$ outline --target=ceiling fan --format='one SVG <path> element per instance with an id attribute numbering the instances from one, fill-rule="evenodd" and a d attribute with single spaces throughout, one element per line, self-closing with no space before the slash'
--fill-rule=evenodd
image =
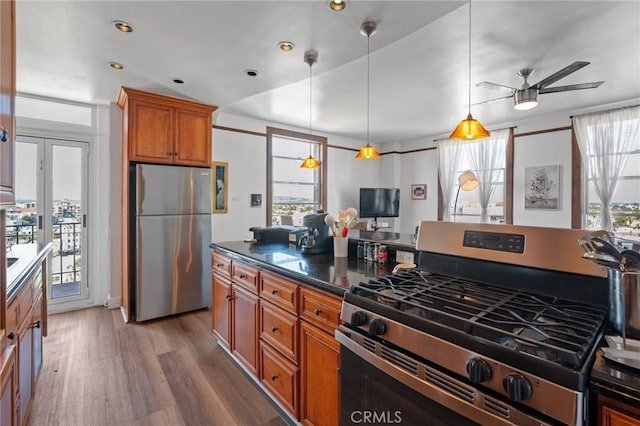
<path id="1" fill-rule="evenodd" d="M 577 61 L 530 86 L 527 79 L 534 73 L 534 68 L 525 68 L 520 70 L 517 74 L 525 80 L 520 89 L 489 82 L 481 82 L 475 85 L 481 87 L 509 92 L 509 95 L 477 103 L 472 105 L 484 104 L 513 97 L 514 101 L 514 108 L 518 110 L 528 110 L 534 108 L 537 104 L 537 95 L 542 94 L 596 88 L 600 86 L 604 81 L 576 84 L 563 86 L 549 87 L 548 86 L 576 71 L 590 64 L 591 62 Z"/>

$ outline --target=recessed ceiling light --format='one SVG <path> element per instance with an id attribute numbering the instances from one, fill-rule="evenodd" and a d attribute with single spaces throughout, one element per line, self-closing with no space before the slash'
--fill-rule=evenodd
<path id="1" fill-rule="evenodd" d="M 118 70 L 122 70 L 124 67 L 121 63 L 115 62 L 109 62 L 109 66 L 114 69 Z"/>
<path id="2" fill-rule="evenodd" d="M 346 6 L 346 2 L 343 0 L 332 0 L 329 4 L 330 8 L 335 11 L 339 11 L 343 10 Z"/>
<path id="3" fill-rule="evenodd" d="M 288 52 L 293 50 L 295 46 L 295 44 L 291 42 L 287 41 L 282 41 L 278 43 L 278 47 L 283 51 Z"/>
<path id="4" fill-rule="evenodd" d="M 252 77 L 256 77 L 258 75 L 258 71 L 253 69 L 247 69 L 244 71 L 246 75 Z"/>
<path id="5" fill-rule="evenodd" d="M 122 32 L 129 33 L 133 32 L 133 27 L 129 24 L 123 21 L 113 21 L 114 26 L 120 31 Z"/>
<path id="6" fill-rule="evenodd" d="M 184 80 L 176 78 L 172 80 L 174 83 L 179 84 L 183 84 L 184 82 Z"/>

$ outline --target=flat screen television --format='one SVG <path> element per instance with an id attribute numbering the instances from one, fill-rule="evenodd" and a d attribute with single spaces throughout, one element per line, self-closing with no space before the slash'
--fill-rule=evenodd
<path id="1" fill-rule="evenodd" d="M 400 192 L 399 188 L 360 188 L 359 217 L 364 218 L 399 217 Z"/>

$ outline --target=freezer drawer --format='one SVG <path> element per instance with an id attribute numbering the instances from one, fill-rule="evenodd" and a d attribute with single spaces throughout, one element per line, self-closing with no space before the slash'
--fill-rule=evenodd
<path id="1" fill-rule="evenodd" d="M 207 307 L 210 302 L 210 277 L 211 271 L 209 246 L 211 238 L 211 229 L 210 214 L 203 215 L 143 216 L 137 217 L 136 264 L 135 315 L 137 322 Z"/>

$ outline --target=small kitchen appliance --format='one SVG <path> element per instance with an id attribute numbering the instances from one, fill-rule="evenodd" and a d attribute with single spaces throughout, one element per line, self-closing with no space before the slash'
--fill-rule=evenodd
<path id="1" fill-rule="evenodd" d="M 340 345 L 340 424 L 351 424 L 353 413 L 373 411 L 379 415 L 391 413 L 396 423 L 461 425 L 472 424 L 510 425 L 589 424 L 595 420 L 589 393 L 590 371 L 606 324 L 608 287 L 604 267 L 582 260 L 578 241 L 587 231 L 553 228 L 422 221 L 415 249 L 419 250 L 418 267 L 353 285 L 344 296 L 341 312 L 342 324 L 335 333 Z"/>
<path id="2" fill-rule="evenodd" d="M 317 254 L 331 252 L 332 240 L 329 227 L 325 222 L 325 217 L 327 214 L 320 210 L 318 212 L 305 215 L 303 219 L 303 227 L 306 231 L 299 240 L 299 245 L 302 254 Z"/>

